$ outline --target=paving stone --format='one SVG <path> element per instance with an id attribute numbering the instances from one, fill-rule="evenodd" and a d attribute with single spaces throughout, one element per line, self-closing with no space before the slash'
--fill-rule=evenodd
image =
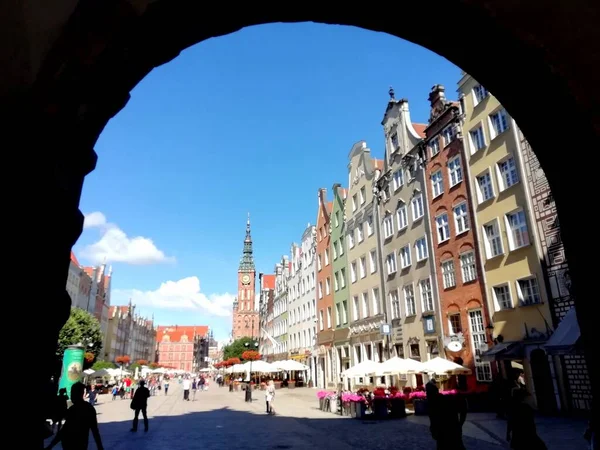
<path id="1" fill-rule="evenodd" d="M 142 422 L 137 433 L 130 433 L 132 414 L 128 400 L 111 400 L 111 395 L 100 396 L 100 403 L 96 408 L 105 450 L 140 450 L 233 449 L 258 450 L 313 449 L 324 446 L 328 450 L 371 449 L 382 450 L 402 448 L 421 450 L 435 448 L 435 443 L 430 437 L 428 417 L 412 417 L 406 419 L 382 421 L 359 421 L 319 410 L 315 390 L 306 388 L 293 390 L 282 389 L 277 391 L 274 404 L 277 414 L 271 417 L 265 413 L 264 393 L 258 390 L 253 393 L 253 403 L 244 402 L 244 392 L 229 393 L 227 388 L 212 387 L 207 391 L 197 393 L 195 401 L 184 401 L 180 384 L 173 384 L 168 395 L 158 395 L 149 399 L 150 432 L 144 434 Z M 506 443 L 501 441 L 503 434 L 498 436 L 499 424 L 490 427 L 486 417 L 476 416 L 479 422 L 469 421 L 464 427 L 465 444 L 468 449 L 495 450 L 506 448 Z M 557 442 L 547 442 L 549 449 L 561 449 L 577 450 L 581 447 L 571 440 L 571 446 L 551 445 Z M 90 449 L 96 449 L 95 445 L 90 437 Z M 561 430 L 563 436 L 568 427 L 564 426 Z M 581 441 L 581 433 L 573 434 Z"/>

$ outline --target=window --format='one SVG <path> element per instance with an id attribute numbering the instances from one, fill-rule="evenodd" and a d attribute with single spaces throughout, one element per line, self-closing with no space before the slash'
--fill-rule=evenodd
<path id="1" fill-rule="evenodd" d="M 352 196 L 352 210 L 354 213 L 357 209 L 357 196 L 356 194 Z"/>
<path id="2" fill-rule="evenodd" d="M 359 298 L 358 296 L 354 296 L 353 299 L 353 309 L 354 321 L 356 321 L 360 319 L 360 309 Z"/>
<path id="3" fill-rule="evenodd" d="M 338 303 L 335 305 L 336 309 L 336 324 L 339 325 L 342 323 L 342 304 L 340 303 Z"/>
<path id="4" fill-rule="evenodd" d="M 410 358 L 420 360 L 421 356 L 420 355 L 420 348 L 418 343 L 414 344 L 409 344 L 409 346 Z"/>
<path id="5" fill-rule="evenodd" d="M 494 197 L 494 193 L 491 179 L 490 172 L 486 170 L 486 172 L 477 177 L 477 186 L 479 203 L 484 202 Z"/>
<path id="6" fill-rule="evenodd" d="M 469 319 L 472 343 L 474 350 L 474 358 L 476 373 L 476 377 L 477 381 L 492 381 L 492 376 L 490 363 L 481 360 L 481 354 L 487 349 L 486 334 L 481 310 L 473 310 L 469 312 Z"/>
<path id="7" fill-rule="evenodd" d="M 514 158 L 511 157 L 507 159 L 498 163 L 498 171 L 499 173 L 498 178 L 500 181 L 501 189 L 502 191 L 507 189 L 519 182 L 519 178 Z"/>
<path id="8" fill-rule="evenodd" d="M 347 269 L 344 268 L 340 269 L 340 285 L 342 289 L 345 288 L 346 284 L 346 270 Z"/>
<path id="9" fill-rule="evenodd" d="M 372 291 L 372 311 L 373 315 L 377 315 L 379 312 L 379 289 L 377 288 L 373 288 Z"/>
<path id="10" fill-rule="evenodd" d="M 367 219 L 367 232 L 368 236 L 372 236 L 374 232 L 373 221 L 373 215 L 369 215 Z"/>
<path id="11" fill-rule="evenodd" d="M 325 266 L 329 265 L 330 261 L 329 260 L 329 249 L 326 248 L 324 252 Z"/>
<path id="12" fill-rule="evenodd" d="M 391 252 L 386 258 L 387 272 L 389 276 L 397 271 L 397 267 L 396 258 L 395 252 Z"/>
<path id="13" fill-rule="evenodd" d="M 325 281 L 325 295 L 330 295 L 331 291 L 331 280 L 328 276 Z"/>
<path id="14" fill-rule="evenodd" d="M 367 292 L 363 292 L 361 296 L 362 299 L 363 317 L 369 317 L 369 297 Z"/>
<path id="15" fill-rule="evenodd" d="M 489 120 L 491 124 L 492 134 L 492 139 L 496 137 L 508 129 L 508 122 L 506 112 L 504 109 L 502 109 L 494 113 L 489 116 Z"/>
<path id="16" fill-rule="evenodd" d="M 344 239 L 341 235 L 340 237 L 339 244 L 339 254 L 341 257 L 344 253 Z"/>
<path id="17" fill-rule="evenodd" d="M 423 217 L 424 213 L 423 198 L 421 194 L 414 196 L 411 203 L 412 207 L 413 222 L 414 221 L 422 217 Z"/>
<path id="18" fill-rule="evenodd" d="M 392 309 L 392 319 L 397 319 L 401 318 L 401 312 L 400 307 L 398 289 L 391 291 L 389 295 L 390 297 L 390 301 Z"/>
<path id="19" fill-rule="evenodd" d="M 431 282 L 430 278 L 420 281 L 420 289 L 421 293 L 422 307 L 424 312 L 429 312 L 434 310 L 434 304 L 433 299 Z"/>
<path id="20" fill-rule="evenodd" d="M 456 135 L 456 129 L 454 125 L 455 124 L 452 124 L 448 126 L 442 131 L 442 135 L 444 139 L 444 146 L 446 146 L 450 144 L 454 139 Z"/>
<path id="21" fill-rule="evenodd" d="M 406 205 L 403 204 L 397 208 L 396 214 L 397 224 L 398 230 L 401 230 L 407 227 L 408 223 L 407 216 L 407 210 Z"/>
<path id="22" fill-rule="evenodd" d="M 342 311 L 343 317 L 342 315 L 342 320 L 344 324 L 348 323 L 348 305 L 347 300 L 343 300 L 342 303 Z"/>
<path id="23" fill-rule="evenodd" d="M 473 153 L 484 148 L 486 144 L 485 143 L 485 139 L 482 125 L 470 131 L 470 137 L 471 145 L 474 150 Z"/>
<path id="24" fill-rule="evenodd" d="M 509 285 L 507 283 L 502 285 L 496 286 L 492 288 L 494 298 L 496 305 L 499 310 L 510 309 L 513 307 L 512 302 Z"/>
<path id="25" fill-rule="evenodd" d="M 455 314 L 450 314 L 448 317 L 449 325 L 449 329 L 450 335 L 455 335 L 459 333 L 462 333 L 462 327 L 460 315 L 459 313 Z"/>
<path id="26" fill-rule="evenodd" d="M 442 194 L 444 190 L 443 186 L 443 182 L 442 171 L 440 170 L 431 175 L 431 182 L 433 194 L 433 197 L 436 197 Z"/>
<path id="27" fill-rule="evenodd" d="M 461 164 L 460 157 L 458 156 L 448 161 L 448 170 L 450 182 L 451 187 L 456 185 L 462 181 L 463 177 Z"/>
<path id="28" fill-rule="evenodd" d="M 324 283 L 320 282 L 318 284 L 318 298 L 321 299 L 323 298 L 323 284 Z"/>
<path id="29" fill-rule="evenodd" d="M 337 291 L 339 290 L 339 272 L 336 271 L 334 274 L 334 290 Z"/>
<path id="30" fill-rule="evenodd" d="M 428 256 L 428 251 L 426 239 L 427 238 L 423 237 L 418 239 L 415 242 L 415 249 L 417 260 L 418 262 L 423 260 L 427 258 Z"/>
<path id="31" fill-rule="evenodd" d="M 416 307 L 415 302 L 413 285 L 411 284 L 404 287 L 404 293 L 406 308 L 406 316 L 412 316 L 416 315 Z"/>
<path id="32" fill-rule="evenodd" d="M 363 205 L 366 201 L 366 191 L 364 185 L 360 190 L 359 194 L 360 196 L 360 205 Z"/>
<path id="33" fill-rule="evenodd" d="M 317 254 L 317 270 L 320 271 L 322 270 L 322 261 L 321 254 Z"/>
<path id="34" fill-rule="evenodd" d="M 366 267 L 366 259 L 363 255 L 363 257 L 361 257 L 359 263 L 360 261 L 359 271 L 360 269 L 360 277 L 361 279 L 366 277 L 366 272 L 367 274 Z"/>
<path id="35" fill-rule="evenodd" d="M 502 241 L 499 228 L 498 222 L 499 221 L 495 220 L 483 226 L 484 229 L 485 245 L 487 260 L 503 254 L 504 253 L 503 248 Z"/>
<path id="36" fill-rule="evenodd" d="M 319 313 L 319 326 L 320 330 L 323 330 L 324 326 L 324 323 L 323 310 L 320 310 Z"/>
<path id="37" fill-rule="evenodd" d="M 383 223 L 384 231 L 384 238 L 386 239 L 392 236 L 393 234 L 393 220 L 392 216 L 388 214 L 384 219 Z"/>
<path id="38" fill-rule="evenodd" d="M 473 88 L 474 100 L 474 104 L 476 105 L 483 101 L 489 93 L 483 86 L 479 85 L 478 85 Z"/>
<path id="39" fill-rule="evenodd" d="M 460 260 L 463 283 L 467 283 L 476 280 L 477 276 L 476 264 L 475 259 L 475 255 L 474 251 L 470 251 L 460 255 L 459 258 Z"/>
<path id="40" fill-rule="evenodd" d="M 411 252 L 410 245 L 407 245 L 400 250 L 401 268 L 405 268 L 410 266 L 411 264 Z"/>
<path id="41" fill-rule="evenodd" d="M 439 138 L 440 137 L 436 136 L 429 142 L 429 146 L 431 154 L 431 158 L 432 157 L 438 154 L 440 150 L 439 143 Z"/>
<path id="42" fill-rule="evenodd" d="M 333 308 L 329 307 L 327 309 L 327 327 L 328 329 L 332 328 L 332 309 Z"/>
<path id="43" fill-rule="evenodd" d="M 339 227 L 340 222 L 339 220 L 340 212 L 338 211 L 336 211 L 334 218 L 334 223 L 336 228 Z"/>
<path id="44" fill-rule="evenodd" d="M 518 294 L 519 300 L 521 305 L 530 305 L 537 304 L 541 303 L 541 298 L 537 281 L 535 278 L 529 278 L 525 279 L 517 280 Z"/>
<path id="45" fill-rule="evenodd" d="M 469 230 L 469 221 L 466 202 L 464 202 L 454 207 L 454 217 L 456 233 L 459 234 L 465 232 Z"/>
<path id="46" fill-rule="evenodd" d="M 354 239 L 353 230 L 350 230 L 350 231 L 347 237 L 348 239 L 348 245 L 350 249 L 354 247 L 355 243 L 354 244 Z M 341 252 L 340 254 L 342 254 Z"/>
<path id="47" fill-rule="evenodd" d="M 454 264 L 453 260 L 448 260 L 441 263 L 442 274 L 443 280 L 443 285 L 444 289 L 447 289 L 456 286 L 456 281 Z"/>
<path id="48" fill-rule="evenodd" d="M 396 151 L 399 147 L 399 143 L 397 134 L 395 132 L 390 138 L 392 148 L 392 152 Z"/>
<path id="49" fill-rule="evenodd" d="M 354 283 L 357 281 L 357 266 L 356 262 L 352 262 L 351 265 L 351 282 Z"/>
<path id="50" fill-rule="evenodd" d="M 403 169 L 397 169 L 393 174 L 392 184 L 393 188 L 394 191 L 398 190 L 404 184 L 404 180 Z"/>
<path id="51" fill-rule="evenodd" d="M 377 271 L 377 257 L 376 250 L 371 250 L 369 254 L 370 271 L 371 275 Z"/>
<path id="52" fill-rule="evenodd" d="M 523 210 L 522 210 L 506 215 L 507 229 L 509 230 L 508 234 L 510 250 L 515 250 L 530 244 L 527 223 L 525 214 Z"/>
<path id="53" fill-rule="evenodd" d="M 448 219 L 448 215 L 445 213 L 436 218 L 436 226 L 438 239 L 438 243 L 442 243 L 450 238 L 450 233 Z"/>
<path id="54" fill-rule="evenodd" d="M 357 237 L 358 243 L 361 243 L 364 239 L 363 224 L 361 223 L 360 222 L 357 226 L 356 231 L 357 229 Z"/>

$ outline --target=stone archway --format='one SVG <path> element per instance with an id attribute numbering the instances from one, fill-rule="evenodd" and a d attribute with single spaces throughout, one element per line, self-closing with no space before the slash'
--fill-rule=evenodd
<path id="1" fill-rule="evenodd" d="M 472 74 L 498 97 L 527 135 L 549 179 L 559 209 L 574 286 L 580 293 L 577 303 L 582 333 L 591 358 L 593 303 L 585 301 L 584 292 L 594 292 L 594 265 L 587 264 L 588 236 L 595 235 L 592 221 L 581 220 L 581 211 L 573 200 L 584 193 L 595 193 L 594 177 L 581 177 L 577 172 L 584 157 L 589 167 L 599 158 L 587 150 L 596 147 L 600 137 L 600 93 L 596 87 L 600 36 L 598 27 L 600 6 L 584 0 L 549 4 L 540 0 L 526 2 L 491 0 L 449 0 L 440 5 L 431 1 L 405 2 L 385 10 L 378 5 L 356 4 L 326 11 L 317 5 L 247 4 L 237 7 L 234 16 L 228 4 L 202 5 L 194 0 L 58 0 L 49 7 L 32 7 L 26 2 L 12 2 L 5 7 L 0 22 L 2 36 L 0 84 L 8 165 L 17 178 L 14 189 L 8 189 L 11 241 L 21 244 L 10 273 L 12 283 L 28 286 L 23 267 L 31 266 L 31 258 L 43 258 L 48 266 L 35 279 L 45 295 L 35 295 L 36 317 L 31 320 L 43 342 L 38 348 L 41 379 L 49 374 L 57 333 L 67 317 L 69 304 L 64 285 L 68 268 L 70 249 L 81 233 L 83 219 L 78 206 L 84 176 L 95 168 L 96 156 L 93 147 L 106 122 L 127 104 L 130 90 L 153 68 L 169 61 L 190 45 L 258 23 L 309 21 L 353 25 L 398 36 L 436 51 Z M 36 228 L 40 216 L 55 218 L 50 227 Z M 596 376 L 589 364 L 593 387 Z M 36 439 L 32 432 L 26 438 Z"/>

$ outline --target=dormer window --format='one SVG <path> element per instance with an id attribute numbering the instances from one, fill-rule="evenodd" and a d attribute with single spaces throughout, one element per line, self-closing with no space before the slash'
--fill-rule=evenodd
<path id="1" fill-rule="evenodd" d="M 390 140 L 391 140 L 392 151 L 396 151 L 399 147 L 399 143 L 397 134 L 395 133 L 391 136 Z"/>
<path id="2" fill-rule="evenodd" d="M 476 105 L 483 101 L 488 95 L 490 93 L 482 85 L 478 85 L 473 88 L 474 100 L 474 104 Z"/>
<path id="3" fill-rule="evenodd" d="M 449 145 L 456 136 L 456 130 L 454 126 L 454 124 L 452 124 L 448 126 L 442 131 L 442 133 L 444 140 L 444 146 L 445 146 Z"/>

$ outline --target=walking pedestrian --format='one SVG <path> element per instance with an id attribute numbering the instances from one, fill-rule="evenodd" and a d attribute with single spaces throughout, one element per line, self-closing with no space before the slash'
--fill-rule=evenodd
<path id="1" fill-rule="evenodd" d="M 144 424 L 144 431 L 147 432 L 149 427 L 149 423 L 147 415 L 147 402 L 150 395 L 149 389 L 145 385 L 145 381 L 141 379 L 138 383 L 138 388 L 136 389 L 130 406 L 134 413 L 133 425 L 130 431 L 133 432 L 137 432 L 138 425 L 138 421 L 140 412 L 142 413 Z"/>
<path id="2" fill-rule="evenodd" d="M 189 401 L 189 396 L 191 385 L 189 378 L 185 378 L 182 383 L 183 387 L 184 394 L 183 396 L 183 400 L 188 401 Z"/>
<path id="3" fill-rule="evenodd" d="M 198 386 L 197 380 L 194 377 L 194 381 L 193 379 L 191 387 L 192 391 L 192 401 L 195 401 L 196 393 Z"/>
<path id="4" fill-rule="evenodd" d="M 265 396 L 266 404 L 266 410 L 267 414 L 274 415 L 274 410 L 272 405 L 274 400 L 275 394 L 275 388 L 273 380 L 269 380 L 266 390 Z"/>

